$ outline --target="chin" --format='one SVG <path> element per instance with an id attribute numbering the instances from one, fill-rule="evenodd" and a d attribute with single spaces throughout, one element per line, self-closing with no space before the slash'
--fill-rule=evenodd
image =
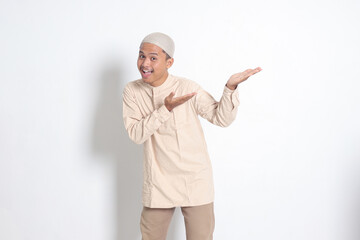
<path id="1" fill-rule="evenodd" d="M 151 80 L 146 78 L 142 78 L 142 81 L 146 83 L 151 84 Z"/>

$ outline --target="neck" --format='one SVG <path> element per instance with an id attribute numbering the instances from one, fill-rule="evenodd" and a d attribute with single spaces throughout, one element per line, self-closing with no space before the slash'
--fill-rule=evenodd
<path id="1" fill-rule="evenodd" d="M 154 82 L 151 84 L 149 84 L 153 87 L 157 87 L 161 85 L 165 82 L 168 77 L 169 74 L 166 70 L 166 74 L 165 72 L 164 74 L 158 81 Z"/>

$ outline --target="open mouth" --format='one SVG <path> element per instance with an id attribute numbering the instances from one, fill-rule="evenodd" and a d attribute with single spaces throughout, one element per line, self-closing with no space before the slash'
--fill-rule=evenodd
<path id="1" fill-rule="evenodd" d="M 143 77 L 149 77 L 153 72 L 153 70 L 147 70 L 143 69 L 141 70 L 142 72 Z"/>

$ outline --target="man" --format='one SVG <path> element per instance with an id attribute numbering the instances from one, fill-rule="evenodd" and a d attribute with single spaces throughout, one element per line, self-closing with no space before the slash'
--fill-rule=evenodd
<path id="1" fill-rule="evenodd" d="M 123 115 L 125 127 L 131 139 L 138 144 L 144 144 L 143 178 L 144 177 L 142 200 L 143 204 L 140 226 L 143 240 L 165 240 L 170 222 L 176 206 L 181 208 L 185 223 L 187 240 L 208 240 L 212 239 L 215 223 L 213 205 L 214 197 L 212 169 L 203 133 L 198 116 L 199 115 L 214 124 L 224 127 L 228 126 L 235 118 L 239 103 L 237 85 L 256 73 L 262 70 L 260 67 L 232 75 L 225 85 L 222 97 L 218 103 L 213 97 L 193 81 L 169 74 L 168 69 L 175 63 L 173 58 L 175 46 L 173 40 L 168 36 L 162 33 L 152 33 L 145 37 L 141 44 L 137 64 L 141 79 L 129 83 L 125 86 L 123 94 Z"/>

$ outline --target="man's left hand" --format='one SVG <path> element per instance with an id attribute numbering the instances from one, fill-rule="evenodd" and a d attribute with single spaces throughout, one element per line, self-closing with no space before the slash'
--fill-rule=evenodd
<path id="1" fill-rule="evenodd" d="M 262 69 L 259 67 L 258 67 L 254 69 L 248 69 L 242 72 L 232 75 L 226 84 L 226 85 L 229 89 L 234 90 L 236 89 L 237 85 L 246 80 L 251 76 L 256 73 L 261 71 Z"/>

